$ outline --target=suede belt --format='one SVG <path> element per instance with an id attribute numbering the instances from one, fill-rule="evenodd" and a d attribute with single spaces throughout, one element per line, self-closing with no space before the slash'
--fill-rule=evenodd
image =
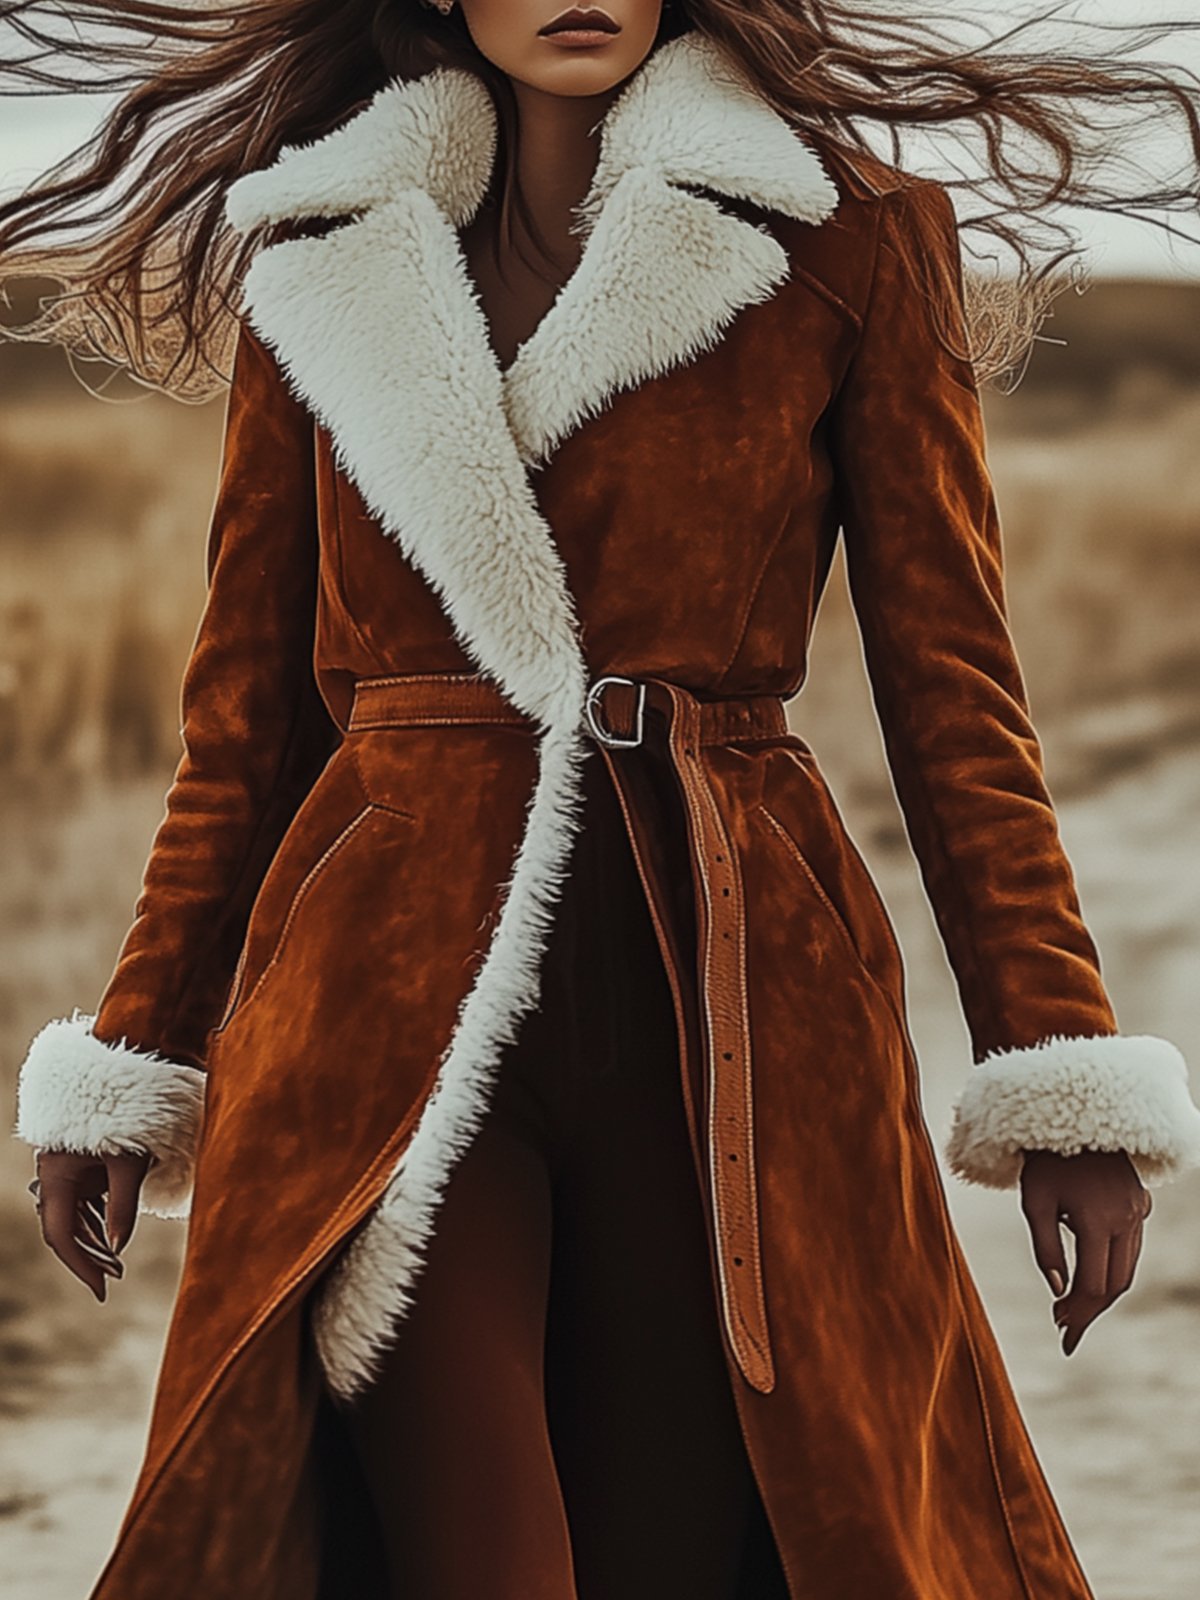
<path id="1" fill-rule="evenodd" d="M 740 865 L 701 753 L 704 747 L 781 737 L 788 731 L 783 699 L 773 694 L 705 700 L 659 677 L 636 680 L 611 676 L 595 679 L 588 693 L 586 728 L 608 750 L 633 750 L 649 736 L 662 743 L 674 770 L 686 816 L 696 901 L 698 979 L 707 1090 L 707 1157 L 723 1323 L 740 1371 L 753 1388 L 768 1392 L 775 1383 L 763 1283 L 754 1142 L 750 1020 L 747 1000 L 744 895 Z M 510 724 L 536 731 L 535 723 L 512 705 L 495 684 L 476 673 L 432 673 L 358 680 L 347 731 L 406 725 Z"/>

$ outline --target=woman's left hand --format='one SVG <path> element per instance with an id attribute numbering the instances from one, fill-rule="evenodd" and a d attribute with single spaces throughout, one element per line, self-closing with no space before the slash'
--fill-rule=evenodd
<path id="1" fill-rule="evenodd" d="M 1072 1157 L 1037 1149 L 1026 1153 L 1020 1179 L 1022 1209 L 1029 1225 L 1035 1258 L 1056 1297 L 1054 1320 L 1064 1332 L 1063 1353 L 1070 1356 L 1092 1322 L 1131 1286 L 1142 1245 L 1144 1224 L 1153 1204 L 1150 1196 L 1125 1152 L 1085 1151 Z M 1074 1280 L 1069 1282 L 1066 1256 L 1060 1226 L 1063 1222 L 1075 1236 Z"/>

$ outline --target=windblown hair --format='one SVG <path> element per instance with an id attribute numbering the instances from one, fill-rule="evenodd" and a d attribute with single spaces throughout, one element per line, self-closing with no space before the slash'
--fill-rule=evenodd
<path id="1" fill-rule="evenodd" d="M 221 385 L 228 372 L 240 282 L 253 245 L 230 231 L 223 219 L 224 192 L 237 176 L 333 129 L 389 81 L 415 78 L 439 66 L 466 66 L 484 78 L 496 101 L 500 135 L 494 192 L 504 215 L 518 206 L 534 239 L 538 235 L 513 181 L 516 115 L 510 83 L 475 48 L 458 7 L 447 16 L 411 0 L 0 0 L 0 85 L 24 94 L 86 91 L 120 97 L 95 137 L 24 193 L 0 205 L 0 260 L 5 280 L 48 278 L 57 286 L 33 319 L 7 336 L 61 342 L 80 354 L 101 357 L 182 398 L 203 398 Z M 1190 239 L 1170 218 L 1200 210 L 1200 80 L 1179 65 L 1148 60 L 1143 52 L 1200 24 L 1086 25 L 1103 49 L 1031 44 L 1043 27 L 1085 28 L 1061 2 L 997 34 L 956 22 L 903 18 L 894 4 L 854 0 L 676 0 L 664 10 L 658 42 L 696 27 L 722 47 L 775 109 L 819 143 L 824 159 L 848 181 L 875 189 L 891 165 L 915 174 L 910 148 L 939 154 L 937 175 L 956 197 L 967 260 L 967 328 L 955 325 L 956 284 L 926 276 L 945 342 L 973 361 L 981 382 L 1018 375 L 1050 301 L 1067 283 L 1081 281 L 1081 248 L 1071 228 L 1050 213 L 1059 205 L 1126 213 Z M 1178 170 L 1157 181 L 1129 166 L 1121 130 L 1133 119 L 1173 132 Z"/>

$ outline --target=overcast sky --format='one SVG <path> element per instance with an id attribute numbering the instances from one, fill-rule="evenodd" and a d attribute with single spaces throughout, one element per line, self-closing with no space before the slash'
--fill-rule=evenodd
<path id="1" fill-rule="evenodd" d="M 93 129 L 103 104 L 94 97 L 0 98 L 0 190 L 10 191 L 31 181 L 44 168 L 82 142 Z M 1200 247 L 1171 242 L 1156 228 L 1119 219 L 1101 219 L 1086 214 L 1078 221 L 1089 247 L 1089 264 L 1100 275 L 1185 276 L 1200 278 Z M 1195 14 L 1195 0 L 1074 0 L 1076 13 L 1082 18 L 1140 22 Z M 998 18 L 1042 10 L 1049 0 L 990 0 L 985 15 Z M 1199 33 L 1157 51 L 1200 70 L 1200 37 Z M 980 0 L 958 0 L 959 5 L 978 14 Z M 955 10 L 955 0 L 940 0 L 941 13 Z M 913 0 L 896 0 L 911 16 Z"/>

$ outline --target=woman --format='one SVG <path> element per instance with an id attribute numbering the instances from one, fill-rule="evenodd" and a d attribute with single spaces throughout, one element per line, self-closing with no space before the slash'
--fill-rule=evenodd
<path id="1" fill-rule="evenodd" d="M 87 342 L 186 389 L 219 349 L 223 289 L 243 295 L 205 610 L 184 684 L 185 750 L 150 857 L 135 920 L 97 1012 L 48 1023 L 22 1066 L 18 1131 L 36 1148 L 45 1239 L 102 1300 L 140 1208 L 191 1220 L 142 1476 L 95 1597 L 384 1597 L 1082 1597 L 1090 1593 L 1043 1478 L 951 1225 L 921 1106 L 895 933 L 809 749 L 784 722 L 839 529 L 892 774 L 965 1008 L 976 1058 L 947 1149 L 960 1177 L 1019 1190 L 1067 1349 L 1133 1279 L 1149 1191 L 1200 1157 L 1200 1120 L 1173 1045 L 1120 1035 L 1055 824 L 1008 628 L 954 214 L 946 188 L 875 160 L 847 133 L 869 109 L 903 120 L 904 42 L 953 75 L 930 114 L 952 122 L 985 60 L 823 5 L 621 0 L 581 17 L 522 0 L 365 5 L 177 9 L 133 0 L 109 8 L 111 59 L 157 31 L 163 71 L 130 99 L 86 169 L 5 210 L 0 246 L 33 250 L 118 180 L 142 138 L 153 153 L 133 214 L 86 263 L 40 332 Z M 1070 127 L 1069 97 L 1146 85 L 1191 110 L 1185 89 L 1123 67 L 1039 65 L 1011 113 L 1049 141 Z M 986 114 L 1003 117 L 1004 60 Z M 1078 1243 L 1070 1282 L 1059 1222 Z"/>

